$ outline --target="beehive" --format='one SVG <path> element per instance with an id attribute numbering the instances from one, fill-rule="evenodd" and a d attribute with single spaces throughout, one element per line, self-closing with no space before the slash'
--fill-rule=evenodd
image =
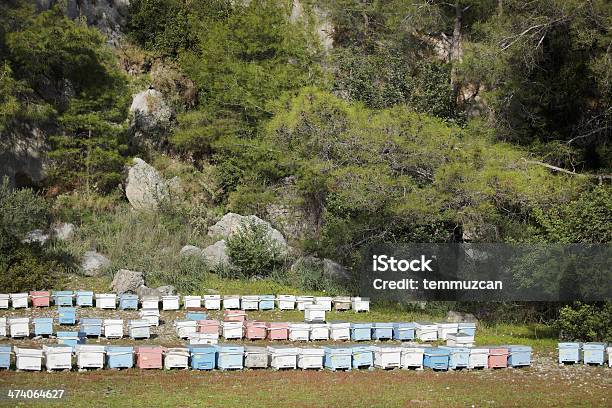
<path id="1" fill-rule="evenodd" d="M 53 334 L 53 318 L 34 318 L 33 320 L 34 328 L 34 332 L 35 336 L 48 336 Z"/>
<path id="2" fill-rule="evenodd" d="M 415 324 L 411 322 L 398 322 L 393 324 L 393 340 L 408 341 L 414 340 L 415 336 Z"/>
<path id="3" fill-rule="evenodd" d="M 43 351 L 45 359 L 45 364 L 47 371 L 56 370 L 68 370 L 72 369 L 72 354 L 73 350 L 71 346 L 63 345 L 43 345 Z"/>
<path id="4" fill-rule="evenodd" d="M 425 349 L 423 359 L 423 365 L 434 370 L 439 370 L 444 371 L 448 370 L 449 364 L 449 351 L 441 348 L 432 347 Z"/>
<path id="5" fill-rule="evenodd" d="M 275 299 L 274 295 L 260 295 L 259 298 L 259 310 L 273 310 L 275 305 Z"/>
<path id="6" fill-rule="evenodd" d="M 223 337 L 226 339 L 241 339 L 243 336 L 243 322 L 235 321 L 227 321 L 222 323 Z"/>
<path id="7" fill-rule="evenodd" d="M 191 333 L 188 338 L 190 345 L 214 345 L 218 344 L 219 337 L 219 333 L 201 333 L 195 332 L 197 333 Z"/>
<path id="8" fill-rule="evenodd" d="M 0 369 L 10 369 L 11 363 L 11 346 L 0 345 Z"/>
<path id="9" fill-rule="evenodd" d="M 351 308 L 351 299 L 350 297 L 342 296 L 338 296 L 333 298 L 333 306 L 336 311 L 343 311 L 350 310 Z"/>
<path id="10" fill-rule="evenodd" d="M 28 348 L 14 347 L 16 367 L 17 370 L 40 371 L 42 366 L 43 353 L 42 349 L 36 349 Z"/>
<path id="11" fill-rule="evenodd" d="M 559 364 L 572 364 L 580 362 L 580 354 L 581 344 L 576 342 L 562 342 L 558 344 L 558 358 Z"/>
<path id="12" fill-rule="evenodd" d="M 359 297 L 354 297 L 350 300 L 352 300 L 352 305 L 351 303 L 352 309 L 356 312 L 369 312 L 370 306 L 370 300 L 369 298 Z"/>
<path id="13" fill-rule="evenodd" d="M 258 310 L 259 308 L 259 296 L 255 295 L 246 295 L 241 297 L 241 302 L 242 310 L 246 311 L 251 310 Z"/>
<path id="14" fill-rule="evenodd" d="M 401 362 L 400 366 L 405 369 L 410 369 L 423 370 L 423 364 L 424 354 L 428 347 L 426 346 L 415 344 L 406 344 L 401 346 Z"/>
<path id="15" fill-rule="evenodd" d="M 388 345 L 374 346 L 374 366 L 381 369 L 390 369 L 399 368 L 401 364 L 401 347 Z"/>
<path id="16" fill-rule="evenodd" d="M 28 308 L 29 304 L 28 297 L 28 293 L 12 293 L 14 294 L 10 294 L 11 301 L 13 309 L 24 308 Z"/>
<path id="17" fill-rule="evenodd" d="M 476 323 L 468 322 L 461 322 L 463 323 L 458 323 L 458 333 L 463 334 L 465 334 L 474 337 L 476 333 Z"/>
<path id="18" fill-rule="evenodd" d="M 294 341 L 308 341 L 310 334 L 310 325 L 307 323 L 288 323 L 289 335 L 289 340 Z"/>
<path id="19" fill-rule="evenodd" d="M 117 299 L 117 295 L 112 293 L 107 293 L 103 294 L 95 294 L 96 304 L 96 308 L 101 309 L 116 309 Z"/>
<path id="20" fill-rule="evenodd" d="M 235 345 L 221 344 L 216 346 L 217 353 L 216 356 L 216 366 L 221 370 L 238 369 L 242 369 L 243 365 L 244 347 Z"/>
<path id="21" fill-rule="evenodd" d="M 82 369 L 93 368 L 100 369 L 104 367 L 105 346 L 99 345 L 95 345 L 77 344 L 75 353 L 77 357 L 77 368 Z"/>
<path id="22" fill-rule="evenodd" d="M 117 369 L 132 368 L 134 364 L 134 351 L 133 347 L 129 346 L 106 346 L 106 364 L 108 368 Z"/>
<path id="23" fill-rule="evenodd" d="M 607 350 L 608 357 L 608 361 L 609 367 L 612 367 L 612 347 L 608 347 Z"/>
<path id="24" fill-rule="evenodd" d="M 508 345 L 508 366 L 513 367 L 522 367 L 531 365 L 531 359 L 532 349 L 530 346 L 518 345 Z"/>
<path id="25" fill-rule="evenodd" d="M 244 346 L 244 367 L 249 368 L 268 368 L 268 355 L 266 347 L 256 346 Z"/>
<path id="26" fill-rule="evenodd" d="M 365 368 L 372 368 L 374 365 L 374 346 L 354 346 L 351 348 L 352 352 L 352 368 L 358 369 Z"/>
<path id="27" fill-rule="evenodd" d="M 506 368 L 508 359 L 508 349 L 503 346 L 487 346 L 488 350 L 489 350 L 488 365 L 489 368 Z"/>
<path id="28" fill-rule="evenodd" d="M 375 340 L 391 340 L 393 337 L 393 327 L 394 329 L 393 323 L 388 323 L 374 322 L 372 328 L 372 338 Z"/>
<path id="29" fill-rule="evenodd" d="M 325 323 L 311 323 L 310 326 L 310 330 L 309 337 L 311 341 L 329 340 L 329 325 Z"/>
<path id="30" fill-rule="evenodd" d="M 177 368 L 178 369 L 187 369 L 189 366 L 189 359 L 190 353 L 188 348 L 177 347 L 170 348 L 164 349 L 164 368 L 168 370 Z"/>
<path id="31" fill-rule="evenodd" d="M 284 369 L 296 369 L 297 365 L 297 359 L 298 349 L 294 347 L 290 346 L 268 346 L 267 349 L 269 357 L 270 368 L 271 367 L 277 370 Z"/>
<path id="32" fill-rule="evenodd" d="M 151 324 L 150 324 L 149 320 L 143 319 L 138 320 L 130 320 L 128 323 L 128 332 L 129 336 L 133 339 L 139 339 L 150 338 L 150 328 Z"/>
<path id="33" fill-rule="evenodd" d="M 139 315 L 140 319 L 149 321 L 150 326 L 155 326 L 155 327 L 159 326 L 159 320 L 160 314 L 159 309 L 155 308 L 144 308 L 139 311 Z"/>
<path id="34" fill-rule="evenodd" d="M 9 318 L 8 321 L 10 332 L 11 338 L 29 337 L 30 333 L 29 328 L 29 323 L 30 319 L 26 317 L 27 318 Z"/>
<path id="35" fill-rule="evenodd" d="M 267 335 L 267 330 L 266 323 L 262 321 L 256 321 L 247 321 L 245 324 L 244 334 L 247 339 L 252 340 L 258 340 L 265 339 Z"/>
<path id="36" fill-rule="evenodd" d="M 147 295 L 142 297 L 141 302 L 141 308 L 144 309 L 159 309 L 159 304 L 160 300 L 158 296 L 152 295 Z"/>
<path id="37" fill-rule="evenodd" d="M 186 315 L 185 319 L 188 320 L 192 320 L 196 321 L 205 320 L 208 318 L 208 314 L 203 312 L 187 312 Z"/>
<path id="38" fill-rule="evenodd" d="M 224 313 L 224 321 L 229 322 L 243 322 L 246 320 L 246 316 L 247 316 L 246 312 L 241 310 L 225 310 Z"/>
<path id="39" fill-rule="evenodd" d="M 456 334 L 447 334 L 447 346 L 470 347 L 474 347 L 474 337 L 467 334 L 458 333 Z"/>
<path id="40" fill-rule="evenodd" d="M 295 309 L 296 297 L 293 295 L 278 295 L 277 300 L 278 309 L 281 310 L 293 310 Z"/>
<path id="41" fill-rule="evenodd" d="M 123 319 L 104 319 L 103 324 L 104 332 L 104 336 L 108 339 L 119 339 L 123 337 Z"/>
<path id="42" fill-rule="evenodd" d="M 488 368 L 488 363 L 489 349 L 481 347 L 474 347 L 470 349 L 469 363 L 468 368 L 471 369 L 478 369 L 482 368 L 483 369 Z"/>
<path id="43" fill-rule="evenodd" d="M 419 340 L 424 341 L 437 341 L 437 325 L 433 323 L 427 322 L 419 322 L 415 324 L 416 332 L 416 336 Z"/>
<path id="44" fill-rule="evenodd" d="M 324 367 L 333 371 L 340 370 L 350 370 L 352 367 L 352 350 L 350 347 L 336 346 L 328 346 L 324 348 L 325 355 L 324 360 Z"/>
<path id="45" fill-rule="evenodd" d="M 282 322 L 270 322 L 266 324 L 268 333 L 267 338 L 270 340 L 289 340 L 289 327 L 288 323 Z"/>
<path id="46" fill-rule="evenodd" d="M 457 347 L 441 346 L 438 348 L 442 349 L 447 350 L 449 354 L 449 359 L 448 363 L 449 369 L 453 370 L 457 370 L 469 367 L 470 349 L 465 347 Z"/>
<path id="47" fill-rule="evenodd" d="M 9 308 L 9 304 L 10 296 L 9 294 L 0 294 L 0 309 L 7 309 Z"/>
<path id="48" fill-rule="evenodd" d="M 138 302 L 139 304 L 138 295 L 134 294 L 125 293 L 120 295 L 119 302 L 119 306 L 121 310 L 137 310 L 138 308 Z"/>
<path id="49" fill-rule="evenodd" d="M 305 322 L 325 322 L 325 310 L 324 306 L 315 304 L 306 304 L 304 310 L 304 318 Z"/>
<path id="50" fill-rule="evenodd" d="M 72 325 L 76 324 L 76 308 L 72 307 L 59 307 L 58 310 L 58 321 L 60 325 Z"/>
<path id="51" fill-rule="evenodd" d="M 351 340 L 356 341 L 367 341 L 371 340 L 372 336 L 372 323 L 353 323 L 350 325 L 351 331 Z"/>
<path id="52" fill-rule="evenodd" d="M 223 298 L 223 308 L 227 310 L 238 309 L 240 309 L 240 296 L 238 295 L 225 295 Z"/>
<path id="53" fill-rule="evenodd" d="M 331 311 L 332 309 L 332 297 L 322 296 L 318 296 L 320 297 L 315 297 L 314 302 L 314 304 L 323 307 L 323 310 L 327 311 Z"/>
<path id="54" fill-rule="evenodd" d="M 85 336 L 78 332 L 65 332 L 61 331 L 56 333 L 57 340 L 57 344 L 62 345 L 70 346 L 74 350 L 78 344 L 85 344 Z"/>
<path id="55" fill-rule="evenodd" d="M 7 318 L 5 317 L 0 317 L 0 337 L 6 337 L 7 335 Z"/>
<path id="56" fill-rule="evenodd" d="M 94 293 L 91 291 L 85 291 L 79 290 L 81 291 L 76 291 L 76 305 L 80 307 L 93 307 L 93 303 Z"/>
<path id="57" fill-rule="evenodd" d="M 215 368 L 216 356 L 216 347 L 212 346 L 200 345 L 195 346 L 190 346 L 191 360 L 191 368 L 195 370 L 211 370 Z"/>
<path id="58" fill-rule="evenodd" d="M 322 348 L 309 347 L 298 349 L 297 362 L 297 367 L 298 367 L 304 370 L 309 369 L 321 369 L 323 368 L 325 352 Z"/>
<path id="59" fill-rule="evenodd" d="M 596 365 L 603 365 L 605 360 L 605 353 L 606 343 L 588 342 L 583 344 L 582 348 L 583 352 L 583 361 L 586 366 L 591 364 Z"/>
<path id="60" fill-rule="evenodd" d="M 335 341 L 339 341 L 350 340 L 350 323 L 337 321 L 333 321 L 329 323 L 330 331 L 330 338 Z"/>
<path id="61" fill-rule="evenodd" d="M 86 335 L 84 336 L 90 336 L 97 337 L 101 336 L 102 330 L 102 323 L 103 325 L 102 319 L 92 318 L 81 318 L 80 321 L 80 331 Z"/>
<path id="62" fill-rule="evenodd" d="M 185 339 L 189 338 L 190 334 L 196 333 L 197 327 L 197 322 L 194 320 L 175 320 L 174 323 L 175 330 L 179 338 Z"/>
<path id="63" fill-rule="evenodd" d="M 183 297 L 183 304 L 185 309 L 196 308 L 200 308 L 202 305 L 202 296 L 187 295 Z"/>
<path id="64" fill-rule="evenodd" d="M 204 319 L 206 320 L 201 320 L 197 321 L 196 330 L 199 333 L 213 334 L 217 334 L 218 336 L 219 332 L 220 322 L 217 320 L 208 320 Z"/>
<path id="65" fill-rule="evenodd" d="M 177 295 L 166 295 L 162 296 L 162 309 L 165 310 L 179 310 L 180 306 L 180 297 Z"/>
<path id="66" fill-rule="evenodd" d="M 443 340 L 447 340 L 447 338 L 449 334 L 453 334 L 453 335 L 458 333 L 458 323 L 438 323 L 437 326 L 437 335 L 438 339 Z"/>
<path id="67" fill-rule="evenodd" d="M 162 347 L 158 346 L 138 346 L 134 349 L 136 357 L 136 367 L 142 369 L 162 369 L 162 357 L 163 351 Z"/>
<path id="68" fill-rule="evenodd" d="M 54 304 L 57 306 L 69 306 L 67 307 L 73 306 L 74 291 L 55 291 L 51 294 L 54 300 Z"/>
<path id="69" fill-rule="evenodd" d="M 204 295 L 204 307 L 209 310 L 220 310 L 221 306 L 221 296 L 219 295 Z"/>
<path id="70" fill-rule="evenodd" d="M 49 307 L 50 305 L 50 300 L 51 296 L 49 291 L 31 291 L 30 290 L 29 295 L 32 301 L 32 306 L 37 307 Z"/>
<path id="71" fill-rule="evenodd" d="M 312 296 L 297 296 L 296 299 L 296 305 L 298 310 L 303 311 L 305 310 L 306 305 L 309 305 L 314 304 L 314 297 Z"/>

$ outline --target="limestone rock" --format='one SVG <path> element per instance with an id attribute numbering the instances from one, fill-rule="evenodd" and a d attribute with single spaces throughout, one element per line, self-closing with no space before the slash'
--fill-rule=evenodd
<path id="1" fill-rule="evenodd" d="M 455 311 L 449 311 L 446 316 L 446 320 L 451 323 L 457 323 L 470 322 L 474 323 L 478 321 L 476 317 L 472 314 L 468 313 L 464 313 Z"/>
<path id="2" fill-rule="evenodd" d="M 212 270 L 220 266 L 229 265 L 230 261 L 225 240 L 220 240 L 202 250 L 202 254 L 208 265 Z"/>
<path id="3" fill-rule="evenodd" d="M 109 259 L 103 255 L 95 251 L 87 251 L 84 255 L 81 263 L 81 267 L 83 271 L 86 276 L 99 276 L 103 271 L 105 269 L 111 266 L 111 263 Z"/>
<path id="4" fill-rule="evenodd" d="M 35 229 L 35 230 L 28 232 L 24 238 L 22 239 L 22 243 L 37 243 L 41 245 L 43 245 L 49 240 L 50 236 L 40 229 Z"/>
<path id="5" fill-rule="evenodd" d="M 190 245 L 185 245 L 187 246 L 182 247 L 179 254 L 186 257 L 193 256 L 202 256 L 202 249 L 196 246 Z"/>
<path id="6" fill-rule="evenodd" d="M 119 294 L 128 293 L 135 293 L 144 283 L 144 274 L 141 272 L 133 271 L 125 269 L 120 269 L 115 275 L 113 280 L 111 284 L 111 288 L 114 292 Z"/>
<path id="7" fill-rule="evenodd" d="M 56 239 L 64 241 L 69 240 L 73 237 L 76 229 L 75 225 L 71 223 L 61 223 L 53 226 L 53 234 Z"/>
<path id="8" fill-rule="evenodd" d="M 176 289 L 174 286 L 170 285 L 163 285 L 165 286 L 161 286 L 156 289 L 160 294 L 162 296 L 175 295 L 176 293 Z"/>
<path id="9" fill-rule="evenodd" d="M 281 232 L 273 228 L 269 223 L 254 215 L 244 216 L 234 213 L 227 213 L 214 225 L 209 228 L 208 235 L 211 236 L 226 239 L 240 231 L 243 226 L 252 223 L 256 225 L 263 225 L 266 231 L 267 237 L 278 244 L 279 248 L 283 251 L 287 251 L 289 248 L 285 239 Z"/>
<path id="10" fill-rule="evenodd" d="M 134 95 L 129 111 L 133 115 L 132 128 L 142 131 L 149 131 L 166 128 L 170 125 L 173 114 L 172 110 L 164 98 L 163 94 L 157 90 L 153 89 L 148 89 Z"/>
<path id="11" fill-rule="evenodd" d="M 329 259 L 323 259 L 323 271 L 325 275 L 334 279 L 341 280 L 346 280 L 350 279 L 350 275 L 346 269 L 341 265 Z"/>
<path id="12" fill-rule="evenodd" d="M 157 170 L 141 159 L 135 158 L 133 161 L 134 165 L 129 170 L 125 192 L 128 200 L 134 209 L 139 210 L 154 210 L 158 209 L 161 203 L 169 199 L 169 194 L 167 185 L 165 181 L 157 171 Z"/>

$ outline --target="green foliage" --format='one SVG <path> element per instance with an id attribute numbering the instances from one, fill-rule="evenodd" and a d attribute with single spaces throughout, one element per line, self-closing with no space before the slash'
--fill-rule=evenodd
<path id="1" fill-rule="evenodd" d="M 0 253 L 0 291 L 7 293 L 23 292 L 33 290 L 39 290 L 59 287 L 61 280 L 59 273 L 62 268 L 56 261 L 51 259 L 39 248 L 34 248 L 20 244 L 17 248 L 13 248 L 10 253 Z"/>
<path id="2" fill-rule="evenodd" d="M 607 342 L 612 340 L 612 305 L 609 301 L 603 304 L 588 304 L 577 302 L 576 304 L 564 306 L 559 313 L 559 317 L 555 324 L 559 331 L 562 338 L 567 340 L 588 341 L 602 341 Z"/>
<path id="3" fill-rule="evenodd" d="M 228 254 L 231 262 L 231 267 L 236 275 L 246 277 L 254 277 L 252 276 L 265 277 L 271 275 L 282 264 L 282 257 L 281 250 L 276 242 L 269 237 L 265 225 L 252 222 L 245 222 L 237 233 L 228 238 L 226 242 Z"/>

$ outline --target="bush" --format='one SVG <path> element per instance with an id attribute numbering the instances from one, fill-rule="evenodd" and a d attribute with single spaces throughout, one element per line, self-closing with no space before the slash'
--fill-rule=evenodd
<path id="1" fill-rule="evenodd" d="M 569 340 L 592 341 L 608 341 L 612 340 L 612 303 L 608 302 L 599 305 L 595 304 L 588 304 L 577 302 L 577 304 L 565 306 L 560 310 L 559 317 L 554 325 L 559 329 L 561 338 Z"/>
<path id="2" fill-rule="evenodd" d="M 239 276 L 250 277 L 256 276 L 265 277 L 273 273 L 281 266 L 282 260 L 282 255 L 281 250 L 277 243 L 268 237 L 266 227 L 262 224 L 257 224 L 253 222 L 247 222 L 240 226 L 239 232 L 227 239 L 228 253 L 234 274 Z"/>
<path id="3" fill-rule="evenodd" d="M 306 257 L 295 263 L 291 268 L 284 278 L 290 286 L 294 286 L 306 291 L 316 291 L 325 292 L 331 295 L 338 295 L 347 293 L 347 289 L 325 274 L 323 268 L 323 263 L 319 260 Z"/>
<path id="4" fill-rule="evenodd" d="M 58 273 L 61 269 L 61 265 L 55 261 L 48 258 L 40 247 L 36 247 L 24 245 L 21 245 L 9 254 L 6 253 L 0 254 L 0 291 L 6 293 L 23 292 L 31 290 L 57 288 L 61 286 L 61 282 L 57 281 L 60 277 Z"/>

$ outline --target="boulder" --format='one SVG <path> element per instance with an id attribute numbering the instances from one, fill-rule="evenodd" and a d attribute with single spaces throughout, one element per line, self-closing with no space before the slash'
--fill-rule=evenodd
<path id="1" fill-rule="evenodd" d="M 24 238 L 22 239 L 22 243 L 37 243 L 41 245 L 43 245 L 49 240 L 50 236 L 40 229 L 35 229 L 35 230 L 28 232 Z"/>
<path id="2" fill-rule="evenodd" d="M 73 237 L 76 229 L 75 225 L 71 223 L 61 223 L 53 226 L 53 234 L 56 239 L 64 241 L 69 240 Z"/>
<path id="3" fill-rule="evenodd" d="M 121 269 L 117 271 L 111 284 L 111 288 L 114 292 L 119 294 L 128 293 L 135 293 L 144 283 L 144 274 L 141 272 L 133 271 L 125 269 Z"/>
<path id="4" fill-rule="evenodd" d="M 174 295 L 176 294 L 176 290 L 174 286 L 170 285 L 163 285 L 165 286 L 161 286 L 156 289 L 160 294 L 162 296 Z"/>
<path id="5" fill-rule="evenodd" d="M 110 260 L 103 255 L 95 251 L 86 251 L 82 259 L 81 266 L 83 271 L 86 276 L 99 276 L 101 272 L 105 269 L 111 266 Z"/>
<path id="6" fill-rule="evenodd" d="M 136 293 L 139 297 L 148 296 L 157 296 L 161 297 L 161 295 L 158 290 L 154 288 L 150 288 L 144 285 L 142 285 L 136 289 Z"/>
<path id="7" fill-rule="evenodd" d="M 346 269 L 341 265 L 329 259 L 323 259 L 323 271 L 324 275 L 337 280 L 346 280 L 350 279 L 350 275 Z"/>
<path id="8" fill-rule="evenodd" d="M 446 316 L 446 320 L 451 323 L 460 323 L 467 322 L 476 323 L 478 320 L 473 314 L 454 311 L 449 311 Z"/>
<path id="9" fill-rule="evenodd" d="M 226 240 L 220 240 L 202 250 L 202 255 L 211 269 L 230 264 L 230 260 L 227 251 Z"/>
<path id="10" fill-rule="evenodd" d="M 179 253 L 182 256 L 188 257 L 193 256 L 202 256 L 202 249 L 196 246 L 191 245 L 187 245 L 183 247 L 182 247 Z"/>
<path id="11" fill-rule="evenodd" d="M 129 111 L 133 114 L 132 127 L 141 131 L 153 131 L 159 129 L 167 128 L 170 124 L 173 115 L 172 110 L 168 103 L 166 102 L 162 93 L 156 89 L 150 88 L 134 95 Z"/>
<path id="12" fill-rule="evenodd" d="M 141 159 L 135 158 L 133 161 L 134 165 L 129 170 L 125 191 L 127 199 L 135 210 L 154 210 L 158 209 L 161 203 L 169 199 L 169 195 L 168 188 L 165 181 L 157 171 L 157 170 Z"/>
<path id="13" fill-rule="evenodd" d="M 279 248 L 283 251 L 287 251 L 289 248 L 285 239 L 281 232 L 273 228 L 269 223 L 254 215 L 244 216 L 234 213 L 227 213 L 214 225 L 209 228 L 208 235 L 219 238 L 226 239 L 240 231 L 243 226 L 252 223 L 256 225 L 263 225 L 266 231 L 267 237 L 278 244 Z"/>

